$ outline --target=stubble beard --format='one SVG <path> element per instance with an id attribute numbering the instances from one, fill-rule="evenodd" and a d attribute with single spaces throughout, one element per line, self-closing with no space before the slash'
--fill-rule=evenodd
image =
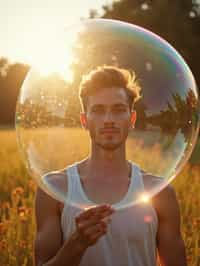
<path id="1" fill-rule="evenodd" d="M 114 151 L 120 148 L 122 144 L 123 143 L 116 143 L 118 144 L 110 143 L 105 144 L 99 143 L 98 142 L 95 144 L 103 150 L 106 151 Z"/>
<path id="2" fill-rule="evenodd" d="M 124 142 L 124 141 L 121 140 L 120 142 L 120 140 L 116 142 L 112 142 L 112 140 L 109 141 L 109 139 L 107 142 L 101 141 L 103 142 L 99 141 L 97 141 L 96 139 L 95 144 L 103 150 L 106 151 L 110 152 L 111 151 L 115 152 L 114 151 L 116 150 L 121 148 L 119 147 L 123 147 L 122 146 Z"/>
<path id="3" fill-rule="evenodd" d="M 113 141 L 112 139 L 106 141 L 104 140 L 98 140 L 98 138 L 97 134 L 90 132 L 90 136 L 91 140 L 95 145 L 96 146 L 102 149 L 103 151 L 112 152 L 116 151 L 116 150 L 121 148 L 126 141 L 128 134 L 125 139 L 121 140 L 123 139 L 118 140 L 114 142 Z"/>

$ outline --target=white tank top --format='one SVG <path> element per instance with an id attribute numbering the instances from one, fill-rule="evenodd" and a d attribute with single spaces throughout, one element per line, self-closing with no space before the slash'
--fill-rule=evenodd
<path id="1" fill-rule="evenodd" d="M 127 208 L 116 210 L 111 217 L 111 222 L 108 226 L 108 230 L 106 234 L 99 239 L 96 244 L 88 248 L 82 258 L 80 265 L 83 266 L 156 266 L 156 238 L 158 223 L 156 211 L 150 203 L 146 204 L 142 203 Z M 69 199 L 77 203 L 91 204 L 91 202 L 87 197 L 82 186 L 76 163 L 70 166 L 66 169 L 68 178 L 68 200 L 65 202 L 61 218 L 61 223 L 63 235 L 63 239 L 67 240 L 75 230 L 75 218 L 82 210 L 67 203 Z M 132 163 L 132 171 L 130 184 L 126 196 L 119 202 L 112 205 L 114 208 L 124 204 L 126 202 L 130 202 L 136 195 L 144 190 L 144 187 L 142 175 L 138 166 Z"/>

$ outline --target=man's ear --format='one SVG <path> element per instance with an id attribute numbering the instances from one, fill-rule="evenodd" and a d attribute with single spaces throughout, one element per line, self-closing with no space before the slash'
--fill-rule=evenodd
<path id="1" fill-rule="evenodd" d="M 133 111 L 131 111 L 131 127 L 134 128 L 135 126 L 136 121 L 137 117 L 137 114 L 135 110 Z"/>
<path id="2" fill-rule="evenodd" d="M 82 112 L 80 114 L 80 120 L 81 124 L 84 129 L 87 129 L 87 122 L 86 113 Z"/>

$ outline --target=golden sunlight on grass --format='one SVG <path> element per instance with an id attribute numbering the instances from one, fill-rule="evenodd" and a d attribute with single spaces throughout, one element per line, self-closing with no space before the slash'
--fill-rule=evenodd
<path id="1" fill-rule="evenodd" d="M 33 266 L 33 244 L 35 231 L 34 208 L 34 198 L 36 186 L 26 171 L 20 159 L 16 143 L 16 136 L 14 131 L 10 130 L 4 130 L 0 132 L 0 182 L 0 250 L 1 254 L 0 259 L 0 265 L 5 266 L 14 266 L 18 265 L 29 266 Z M 200 217 L 199 213 L 200 207 L 200 199 L 199 195 L 200 187 L 200 166 L 193 166 L 188 163 L 172 183 L 175 189 L 180 206 L 181 214 L 181 229 L 186 248 L 188 266 L 195 266 L 199 265 L 200 259 Z M 80 148 L 83 141 L 78 132 L 73 134 L 79 141 L 76 148 L 78 153 L 72 154 L 72 152 L 66 155 L 67 163 L 72 161 L 81 159 L 78 150 L 84 154 L 86 147 Z M 148 195 L 143 195 L 144 202 L 148 202 Z M 146 216 L 144 222 L 149 222 L 152 217 Z M 146 159 L 148 164 L 148 158 L 143 158 L 144 162 Z"/>

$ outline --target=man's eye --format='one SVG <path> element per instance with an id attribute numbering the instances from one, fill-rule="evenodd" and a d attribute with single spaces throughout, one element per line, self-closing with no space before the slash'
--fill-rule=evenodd
<path id="1" fill-rule="evenodd" d="M 103 113 L 103 109 L 99 108 L 95 108 L 97 109 L 93 109 L 92 112 L 95 113 L 100 114 L 98 113 Z"/>
<path id="2" fill-rule="evenodd" d="M 124 108 L 117 108 L 113 110 L 115 111 L 113 112 L 117 112 L 115 113 L 120 112 L 125 112 L 127 110 Z"/>

